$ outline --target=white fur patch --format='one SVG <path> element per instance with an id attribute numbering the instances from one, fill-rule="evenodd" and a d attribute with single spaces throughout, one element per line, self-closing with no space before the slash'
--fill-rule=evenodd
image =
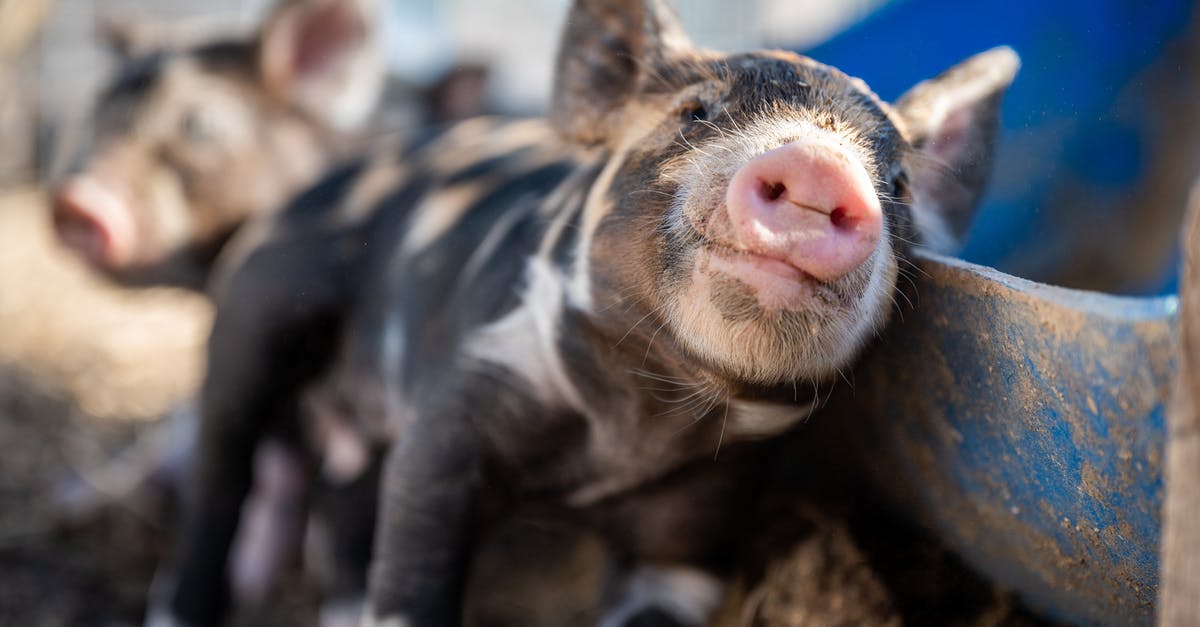
<path id="1" fill-rule="evenodd" d="M 346 599 L 324 604 L 320 607 L 319 627 L 356 627 L 364 622 L 366 604 L 364 599 L 360 598 Z"/>
<path id="2" fill-rule="evenodd" d="M 544 259 L 532 258 L 527 265 L 526 274 L 527 286 L 524 292 L 522 304 L 506 316 L 477 331 L 468 341 L 466 351 L 469 357 L 503 367 L 522 378 L 540 401 L 549 406 L 585 407 L 579 395 L 569 380 L 557 349 L 558 325 L 566 289 L 565 280 L 562 274 Z"/>
<path id="3" fill-rule="evenodd" d="M 362 475 L 369 463 L 370 454 L 362 435 L 344 425 L 334 424 L 325 433 L 326 439 L 322 471 L 327 480 L 336 485 L 348 484 Z"/>
<path id="4" fill-rule="evenodd" d="M 144 627 L 185 627 L 185 623 L 168 612 L 165 608 L 157 607 L 153 607 L 147 613 L 145 622 L 143 623 Z"/>
<path id="5" fill-rule="evenodd" d="M 407 230 L 401 246 L 402 255 L 411 256 L 420 252 L 451 229 L 483 191 L 480 185 L 465 184 L 438 191 L 426 196 L 414 210 L 412 221 Z"/>
<path id="6" fill-rule="evenodd" d="M 378 141 L 381 145 L 372 156 L 369 167 L 358 177 L 346 198 L 331 216 L 331 222 L 336 228 L 357 224 L 374 215 L 374 211 L 386 195 L 407 183 L 408 168 L 398 160 L 400 142 L 391 138 L 385 138 Z"/>
<path id="7" fill-rule="evenodd" d="M 511 156 L 519 150 L 533 149 L 533 153 L 525 155 L 530 166 L 562 158 L 557 137 L 549 126 L 536 119 L 529 119 L 515 122 L 493 117 L 477 117 L 458 123 L 450 128 L 438 143 L 452 149 L 434 151 L 430 156 L 429 167 L 432 172 L 448 173 L 459 172 L 488 160 L 505 155 Z"/>
<path id="8" fill-rule="evenodd" d="M 373 611 L 369 610 L 363 614 L 362 621 L 359 623 L 361 627 L 412 627 L 411 622 L 406 618 L 402 616 L 376 617 Z"/>
<path id="9" fill-rule="evenodd" d="M 649 135 L 658 120 L 657 108 L 662 105 L 649 102 L 640 102 L 636 100 L 627 104 L 622 117 L 622 143 L 614 149 L 605 166 L 591 186 L 585 201 L 580 229 L 580 236 L 568 289 L 569 302 L 577 308 L 589 311 L 593 309 L 590 272 L 590 253 L 594 234 L 603 218 L 612 210 L 612 204 L 608 197 L 614 179 L 632 150 Z"/>
<path id="10" fill-rule="evenodd" d="M 567 291 L 571 304 L 579 309 L 592 310 L 592 303 L 590 269 L 590 252 L 595 231 L 604 216 L 611 208 L 605 196 L 623 160 L 623 156 L 614 155 L 593 184 L 585 201 L 583 218 L 571 276 Z"/>
<path id="11" fill-rule="evenodd" d="M 895 250 L 891 242 L 891 236 L 885 221 L 880 243 L 872 259 L 871 278 L 858 303 L 857 309 L 858 315 L 857 325 L 852 332 L 860 344 L 865 340 L 866 336 L 882 326 L 890 316 L 890 301 L 896 289 L 898 266 L 895 255 Z"/>
<path id="12" fill-rule="evenodd" d="M 764 402 L 737 399 L 730 402 L 728 429 L 731 436 L 750 438 L 763 438 L 777 435 L 806 418 L 811 412 L 812 407 L 808 405 Z"/>
<path id="13" fill-rule="evenodd" d="M 618 605 L 607 612 L 599 622 L 599 627 L 620 627 L 641 611 L 653 608 L 666 612 L 685 624 L 698 626 L 706 624 L 720 602 L 724 591 L 724 584 L 717 578 L 700 570 L 686 567 L 665 568 L 661 567 L 640 567 L 629 577 Z"/>
<path id="14" fill-rule="evenodd" d="M 775 384 L 791 381 L 817 381 L 825 379 L 849 363 L 873 331 L 884 323 L 890 313 L 890 297 L 895 283 L 896 265 L 886 236 L 867 263 L 871 266 L 857 271 L 871 273 L 862 293 L 850 307 L 826 311 L 806 329 L 793 328 L 793 337 L 780 335 L 771 322 L 762 320 L 730 321 L 715 307 L 710 295 L 710 278 L 699 267 L 694 270 L 691 283 L 675 298 L 668 302 L 667 313 L 681 341 L 696 353 L 722 365 L 745 379 L 764 384 Z"/>
<path id="15" fill-rule="evenodd" d="M 144 627 L 184 627 L 188 624 L 174 615 L 166 600 L 169 595 L 168 591 L 175 587 L 177 579 L 174 573 L 160 566 L 155 572 L 150 585 L 149 596 L 150 602 L 146 612 Z"/>
<path id="16" fill-rule="evenodd" d="M 494 221 L 484 239 L 478 243 L 465 263 L 458 279 L 458 284 L 464 286 L 471 285 L 477 275 L 501 245 L 505 238 L 509 236 L 514 228 L 526 214 L 526 209 L 518 204 L 508 209 L 504 214 Z"/>

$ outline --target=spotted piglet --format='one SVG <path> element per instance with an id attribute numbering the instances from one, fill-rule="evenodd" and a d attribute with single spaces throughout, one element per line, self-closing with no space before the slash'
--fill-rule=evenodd
<path id="1" fill-rule="evenodd" d="M 223 283 L 205 388 L 197 496 L 168 613 L 183 623 L 211 622 L 219 617 L 224 560 L 250 470 L 246 452 L 304 401 L 314 401 L 357 445 L 312 450 L 350 478 L 383 460 L 364 620 L 367 625 L 458 625 L 473 549 L 499 515 L 531 500 L 559 505 L 563 514 L 595 525 L 610 541 L 617 573 L 601 625 L 701 625 L 714 610 L 732 561 L 746 503 L 753 501 L 758 444 L 809 417 L 821 395 L 889 319 L 904 258 L 912 245 L 951 247 L 966 225 L 989 175 L 1001 96 L 1019 65 L 1010 49 L 987 51 L 912 89 L 895 104 L 884 103 L 860 81 L 808 58 L 779 50 L 730 55 L 695 49 L 660 0 L 575 0 L 566 25 L 548 120 L 470 120 L 395 154 L 369 161 L 309 197 L 344 218 L 315 223 L 300 209 L 282 214 L 274 230 Z"/>

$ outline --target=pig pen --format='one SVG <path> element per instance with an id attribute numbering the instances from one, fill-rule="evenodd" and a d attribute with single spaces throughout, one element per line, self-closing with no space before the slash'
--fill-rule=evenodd
<path id="1" fill-rule="evenodd" d="M 95 470 L 140 439 L 155 433 L 164 417 L 187 399 L 203 374 L 203 345 L 212 313 L 202 296 L 169 289 L 120 290 L 90 275 L 52 241 L 42 191 L 29 186 L 0 189 L 0 625 L 140 625 L 156 564 L 163 558 L 176 522 L 172 504 L 150 489 L 101 507 L 69 512 L 61 497 L 100 479 Z M 864 502 L 857 485 L 782 487 L 766 507 L 764 529 L 747 543 L 747 582 L 732 590 L 718 621 L 722 625 L 849 625 L 853 624 L 1034 625 L 1047 624 L 1029 613 L 1013 595 L 986 582 L 958 560 L 946 547 L 872 499 Z M 604 566 L 595 538 L 528 512 L 512 521 L 494 538 L 475 566 L 468 614 L 471 625 L 593 625 Z M 240 613 L 233 622 L 240 625 L 314 625 L 317 617 L 316 587 L 293 570 L 264 609 Z"/>

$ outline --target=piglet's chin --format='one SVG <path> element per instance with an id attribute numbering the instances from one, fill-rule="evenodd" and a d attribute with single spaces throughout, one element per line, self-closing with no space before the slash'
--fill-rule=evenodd
<path id="1" fill-rule="evenodd" d="M 858 317 L 853 314 L 854 304 L 834 301 L 826 286 L 809 278 L 789 264 L 760 256 L 741 253 L 725 255 L 705 249 L 695 254 L 690 280 L 668 304 L 668 313 L 679 340 L 699 358 L 731 377 L 756 384 L 773 385 L 788 381 L 823 379 L 847 362 L 857 348 L 861 334 L 855 327 Z"/>

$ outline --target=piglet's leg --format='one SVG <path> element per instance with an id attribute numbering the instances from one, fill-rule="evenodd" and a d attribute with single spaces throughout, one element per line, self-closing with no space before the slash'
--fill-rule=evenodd
<path id="1" fill-rule="evenodd" d="M 307 566 L 317 574 L 322 583 L 321 627 L 356 627 L 360 624 L 366 597 L 367 581 L 374 539 L 382 461 L 381 456 L 372 455 L 368 466 L 356 477 L 339 482 L 323 475 L 316 483 L 313 502 L 315 523 L 309 530 L 306 560 Z"/>
<path id="2" fill-rule="evenodd" d="M 596 506 L 591 513 L 614 550 L 616 568 L 599 621 L 600 627 L 697 627 L 708 624 L 724 600 L 725 580 L 737 563 L 749 513 L 755 509 L 763 462 L 769 458 L 746 448 L 723 451 L 719 460 L 702 459 L 640 489 Z"/>
<path id="3" fill-rule="evenodd" d="M 307 496 L 310 470 L 305 458 L 280 441 L 265 440 L 255 453 L 254 488 L 243 506 L 241 520 L 232 553 L 231 574 L 234 598 L 241 604 L 258 604 L 263 602 L 276 583 L 279 575 L 298 552 L 307 511 Z"/>
<path id="4" fill-rule="evenodd" d="M 439 627 L 456 627 L 460 624 L 462 591 L 468 564 L 475 512 L 474 502 L 480 479 L 480 448 L 477 433 L 465 420 L 424 415 L 401 433 L 385 463 L 375 555 L 370 578 L 370 596 L 364 625 Z"/>
<path id="5" fill-rule="evenodd" d="M 218 622 L 227 607 L 229 594 L 228 574 L 230 550 L 239 522 L 242 505 L 253 481 L 255 453 L 266 431 L 292 442 L 299 442 L 298 400 L 302 390 L 331 358 L 339 319 L 331 313 L 339 296 L 336 282 L 320 271 L 296 272 L 295 263 L 313 244 L 300 239 L 291 246 L 262 250 L 231 278 L 220 298 L 209 346 L 209 364 L 200 399 L 201 421 L 177 571 L 165 581 L 167 606 L 152 609 L 150 624 L 206 625 Z M 335 267 L 316 259 L 309 269 Z"/>
<path id="6" fill-rule="evenodd" d="M 238 526 L 242 504 L 252 484 L 254 451 L 264 428 L 263 412 L 268 404 L 259 390 L 269 389 L 270 362 L 265 349 L 240 351 L 227 349 L 219 339 L 235 337 L 251 338 L 255 335 L 246 331 L 245 321 L 223 320 L 219 314 L 214 327 L 209 370 L 202 394 L 203 413 L 191 494 L 186 510 L 181 563 L 175 577 L 168 581 L 168 608 L 155 610 L 170 618 L 152 617 L 163 624 L 202 625 L 217 623 L 228 603 L 227 563 L 231 545 Z"/>

